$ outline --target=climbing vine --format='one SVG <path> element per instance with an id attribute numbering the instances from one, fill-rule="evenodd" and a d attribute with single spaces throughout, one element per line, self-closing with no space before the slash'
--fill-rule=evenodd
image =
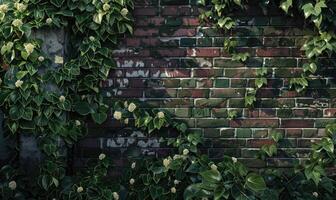
<path id="1" fill-rule="evenodd" d="M 43 160 L 40 164 L 38 174 L 33 176 L 20 171 L 20 166 L 17 160 L 1 168 L 0 173 L 0 199 L 69 199 L 73 200 L 94 199 L 182 199 L 233 199 L 332 199 L 336 183 L 327 175 L 325 168 L 335 164 L 335 124 L 327 127 L 328 135 L 315 145 L 308 161 L 287 173 L 270 169 L 260 173 L 250 170 L 235 157 L 226 157 L 220 162 L 214 162 L 201 153 L 200 148 L 203 143 L 202 135 L 190 132 L 186 124 L 175 120 L 167 113 L 157 109 L 145 110 L 133 102 L 116 101 L 109 105 L 105 102 L 100 90 L 101 81 L 106 80 L 110 69 L 116 65 L 111 58 L 113 48 L 117 45 L 119 35 L 133 33 L 131 11 L 133 7 L 133 0 L 3 0 L 0 5 L 0 44 L 1 48 L 0 93 L 0 105 L 5 115 L 5 122 L 8 136 L 14 138 L 23 134 L 29 134 L 35 137 L 43 154 Z M 69 149 L 86 133 L 85 121 L 92 120 L 101 125 L 108 117 L 110 112 L 116 121 L 126 125 L 133 121 L 135 128 L 141 129 L 149 134 L 167 128 L 177 130 L 178 136 L 172 139 L 162 139 L 161 142 L 176 148 L 175 152 L 165 158 L 130 160 L 129 167 L 125 169 L 122 176 L 111 178 L 109 172 L 113 170 L 111 161 L 103 152 L 84 169 L 75 174 L 67 173 L 66 158 L 57 142 L 61 139 Z M 316 4 L 299 2 L 294 3 L 288 0 L 281 3 L 281 8 L 288 13 L 294 8 L 302 8 L 306 18 L 313 21 L 320 34 L 307 41 L 303 48 L 311 62 L 303 66 L 306 73 L 314 73 L 318 67 L 318 57 L 325 54 L 333 54 L 335 47 L 335 35 L 329 31 L 334 21 L 333 9 L 326 11 L 334 6 L 332 1 L 317 1 Z M 36 31 L 55 28 L 64 30 L 68 36 L 71 51 L 69 55 L 50 55 L 42 51 L 43 42 L 35 36 Z M 230 30 L 236 22 L 230 17 L 225 17 L 221 15 L 238 7 L 244 8 L 241 0 L 223 1 L 212 0 L 213 6 L 200 17 L 215 20 L 220 28 Z M 275 144 L 262 146 L 259 158 L 264 160 L 277 154 L 277 144 L 283 138 L 275 131 L 272 135 Z M 225 44 L 225 48 L 234 55 L 232 59 L 245 62 L 249 55 L 235 51 L 235 41 L 229 39 Z M 267 69 L 262 68 L 257 72 L 256 87 L 261 88 L 266 82 Z M 256 89 L 250 89 L 246 96 L 246 106 L 254 105 Z M 231 119 L 235 118 L 237 113 L 233 111 L 228 114 Z M 298 81 L 291 82 L 296 87 Z M 267 0 L 262 5 L 267 6 Z"/>
<path id="2" fill-rule="evenodd" d="M 315 33 L 314 35 L 307 37 L 301 49 L 305 54 L 307 61 L 301 65 L 303 71 L 300 77 L 291 78 L 289 81 L 289 89 L 295 89 L 298 93 L 303 91 L 308 87 L 310 79 L 314 78 L 314 74 L 322 67 L 318 60 L 322 57 L 329 57 L 336 53 L 336 45 L 335 24 L 336 20 L 335 16 L 336 10 L 336 5 L 334 0 L 301 0 L 295 1 L 291 0 L 273 1 L 268 1 L 260 0 L 259 5 L 264 12 L 267 12 L 267 8 L 272 5 L 274 5 L 282 9 L 286 15 L 297 17 L 301 15 L 310 26 L 311 26 Z M 199 3 L 203 6 L 205 10 L 200 17 L 202 21 L 209 21 L 225 31 L 229 31 L 237 25 L 237 21 L 230 14 L 238 10 L 244 10 L 247 4 L 247 0 L 230 0 L 226 1 L 216 0 L 212 0 L 208 1 L 204 0 L 200 0 Z M 255 89 L 246 90 L 245 101 L 245 105 L 252 106 L 256 100 L 256 90 L 267 84 L 267 80 L 263 76 L 267 74 L 262 68 L 262 72 L 257 72 L 256 87 Z M 244 62 L 248 58 L 248 53 L 238 53 L 234 50 L 237 43 L 237 41 L 231 38 L 224 41 L 224 46 L 227 51 L 232 54 L 232 59 Z"/>

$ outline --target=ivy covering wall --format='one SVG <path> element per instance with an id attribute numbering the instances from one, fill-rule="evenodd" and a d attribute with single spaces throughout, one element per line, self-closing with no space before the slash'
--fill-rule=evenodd
<path id="1" fill-rule="evenodd" d="M 332 199 L 336 183 L 332 171 L 335 161 L 334 87 L 331 73 L 334 69 L 335 35 L 333 31 L 335 3 L 331 1 L 268 1 L 248 2 L 237 0 L 230 1 L 148 0 L 141 1 L 119 0 L 15 0 L 0 3 L 1 80 L 0 105 L 4 113 L 4 131 L 13 153 L 0 169 L 0 198 L 5 199 L 116 199 L 305 199 Z M 43 41 L 31 34 L 45 29 L 58 29 L 66 32 L 68 43 L 66 56 L 50 55 L 43 51 Z M 35 171 L 29 172 L 20 161 L 23 146 L 20 140 L 27 135 L 34 139 L 42 156 Z M 302 16 L 292 20 L 283 14 Z M 252 170 L 246 166 L 263 168 Z M 275 167 L 291 167 L 283 170 Z"/>

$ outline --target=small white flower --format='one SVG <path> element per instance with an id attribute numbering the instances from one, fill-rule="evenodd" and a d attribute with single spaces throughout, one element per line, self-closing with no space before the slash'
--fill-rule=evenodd
<path id="1" fill-rule="evenodd" d="M 14 181 L 10 181 L 8 185 L 8 186 L 11 190 L 15 190 L 17 186 L 17 183 Z"/>
<path id="2" fill-rule="evenodd" d="M 127 8 L 123 8 L 120 13 L 122 13 L 120 14 L 124 17 L 126 17 L 126 16 L 128 13 L 129 12 Z"/>
<path id="3" fill-rule="evenodd" d="M 81 186 L 77 188 L 77 193 L 80 193 L 84 191 L 83 186 L 82 188 Z"/>
<path id="4" fill-rule="evenodd" d="M 189 154 L 189 150 L 188 149 L 184 149 L 183 151 L 183 155 L 185 155 L 185 156 Z"/>
<path id="5" fill-rule="evenodd" d="M 55 64 L 63 64 L 64 62 L 64 58 L 60 56 L 55 56 L 55 61 L 54 59 Z"/>
<path id="6" fill-rule="evenodd" d="M 135 181 L 132 177 L 129 181 L 129 182 L 132 186 L 135 182 Z"/>
<path id="7" fill-rule="evenodd" d="M 113 196 L 114 200 L 119 200 L 119 194 L 117 192 L 113 192 Z"/>
<path id="8" fill-rule="evenodd" d="M 171 162 L 171 158 L 170 157 L 163 160 L 163 166 L 167 168 L 169 167 L 167 166 L 169 166 Z"/>
<path id="9" fill-rule="evenodd" d="M 212 170 L 217 171 L 218 169 L 218 167 L 214 164 L 213 164 L 210 166 Z"/>
<path id="10" fill-rule="evenodd" d="M 12 23 L 13 26 L 16 27 L 21 27 L 23 24 L 22 20 L 19 19 L 15 19 Z"/>
<path id="11" fill-rule="evenodd" d="M 177 185 L 181 182 L 178 180 L 174 180 L 174 184 Z"/>
<path id="12" fill-rule="evenodd" d="M 95 37 L 91 36 L 89 38 L 90 41 L 94 41 L 95 39 Z"/>
<path id="13" fill-rule="evenodd" d="M 42 62 L 46 59 L 42 56 L 39 56 L 38 59 L 41 63 Z"/>
<path id="14" fill-rule="evenodd" d="M 24 46 L 25 49 L 29 56 L 32 52 L 33 54 L 33 52 L 35 48 L 35 46 L 33 44 L 29 43 L 25 43 Z"/>
<path id="15" fill-rule="evenodd" d="M 23 82 L 22 80 L 17 80 L 15 83 L 16 88 L 18 88 L 22 86 Z"/>
<path id="16" fill-rule="evenodd" d="M 106 155 L 102 153 L 99 155 L 99 160 L 102 160 L 106 158 Z"/>
<path id="17" fill-rule="evenodd" d="M 162 119 L 163 118 L 165 117 L 165 114 L 161 111 L 157 113 L 158 118 Z"/>
<path id="18" fill-rule="evenodd" d="M 1 5 L 0 6 L 0 13 L 7 13 L 8 9 L 8 5 L 7 4 L 3 4 Z"/>
<path id="19" fill-rule="evenodd" d="M 47 24 L 51 24 L 53 22 L 52 18 L 47 18 L 46 21 Z"/>
<path id="20" fill-rule="evenodd" d="M 76 127 L 77 126 L 81 126 L 81 122 L 79 120 L 75 120 Z"/>
<path id="21" fill-rule="evenodd" d="M 317 198 L 319 195 L 317 192 L 313 192 L 313 196 Z"/>
<path id="22" fill-rule="evenodd" d="M 61 95 L 59 98 L 59 101 L 63 103 L 64 101 L 65 103 L 65 98 L 66 100 L 65 96 Z"/>
<path id="23" fill-rule="evenodd" d="M 233 163 L 235 163 L 239 160 L 237 158 L 233 157 L 232 158 Z"/>
<path id="24" fill-rule="evenodd" d="M 133 112 L 137 107 L 134 103 L 130 103 L 128 107 L 128 111 L 131 112 Z"/>
<path id="25" fill-rule="evenodd" d="M 106 11 L 108 11 L 110 9 L 110 5 L 107 3 L 106 2 L 103 6 L 103 10 Z"/>
<path id="26" fill-rule="evenodd" d="M 174 187 L 171 188 L 171 193 L 175 194 L 176 192 L 176 188 Z"/>
<path id="27" fill-rule="evenodd" d="M 14 3 L 14 7 L 20 12 L 24 12 L 27 8 L 27 5 L 26 5 L 22 3 Z"/>
<path id="28" fill-rule="evenodd" d="M 127 108 L 128 106 L 128 102 L 126 100 L 124 103 L 124 107 Z"/>
<path id="29" fill-rule="evenodd" d="M 125 124 L 127 125 L 129 123 L 129 119 L 127 117 L 124 121 Z"/>
<path id="30" fill-rule="evenodd" d="M 114 118 L 118 120 L 120 120 L 122 117 L 122 113 L 119 111 L 115 111 L 113 115 Z"/>
<path id="31" fill-rule="evenodd" d="M 134 169 L 136 166 L 136 162 L 134 162 L 131 164 L 131 168 Z"/>
<path id="32" fill-rule="evenodd" d="M 173 157 L 173 161 L 174 160 L 181 158 L 181 156 L 177 154 L 176 153 Z"/>

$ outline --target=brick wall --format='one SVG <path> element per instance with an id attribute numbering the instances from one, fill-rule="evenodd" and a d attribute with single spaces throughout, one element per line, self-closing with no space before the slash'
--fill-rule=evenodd
<path id="1" fill-rule="evenodd" d="M 253 159 L 259 147 L 270 142 L 269 135 L 272 128 L 282 132 L 286 138 L 279 145 L 285 151 L 296 148 L 299 157 L 304 157 L 313 141 L 325 135 L 324 126 L 329 122 L 335 121 L 335 101 L 336 89 L 333 77 L 335 73 L 335 59 L 320 59 L 324 68 L 318 72 L 323 76 L 311 82 L 311 87 L 304 93 L 300 94 L 288 89 L 288 82 L 290 77 L 299 77 L 302 65 L 305 61 L 300 50 L 305 36 L 313 33 L 305 28 L 302 19 L 284 17 L 277 8 L 271 8 L 269 14 L 265 15 L 252 4 L 247 11 L 236 13 L 239 19 L 239 26 L 228 33 L 224 33 L 209 26 L 201 25 L 198 19 L 199 11 L 194 0 L 136 0 L 135 15 L 135 27 L 134 36 L 126 36 L 114 56 L 119 66 L 112 72 L 108 81 L 104 83 L 107 99 L 112 97 L 136 99 L 144 102 L 146 107 L 157 107 L 164 108 L 173 113 L 177 118 L 185 120 L 193 130 L 201 132 L 206 139 L 203 151 L 214 159 L 220 159 L 224 154 L 239 157 L 250 166 L 261 167 L 265 165 L 283 167 L 290 165 L 293 160 L 280 153 L 276 159 L 269 159 L 267 163 L 257 162 Z M 158 143 L 157 137 L 147 138 L 140 132 L 134 132 L 122 127 L 111 119 L 102 126 L 91 129 L 93 134 L 81 142 L 77 151 L 81 158 L 93 155 L 102 148 L 112 156 L 124 158 L 130 155 L 164 155 L 171 151 Z M 244 97 L 246 88 L 253 87 L 257 69 L 263 66 L 268 69 L 268 85 L 257 92 L 258 100 L 254 109 L 244 108 Z M 227 37 L 239 38 L 238 51 L 248 52 L 252 55 L 245 64 L 232 61 L 228 53 L 223 50 L 223 40 Z M 239 118 L 232 120 L 227 119 L 228 110 L 236 110 Z M 162 131 L 159 135 L 174 136 L 168 131 Z"/>

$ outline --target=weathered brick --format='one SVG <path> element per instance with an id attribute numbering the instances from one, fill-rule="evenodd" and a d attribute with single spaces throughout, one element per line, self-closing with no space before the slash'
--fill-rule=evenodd
<path id="1" fill-rule="evenodd" d="M 203 127 L 216 128 L 227 127 L 229 125 L 229 121 L 226 119 L 198 119 L 197 118 L 196 123 L 198 127 Z"/>
<path id="2" fill-rule="evenodd" d="M 230 126 L 233 127 L 253 127 L 258 128 L 267 127 L 271 128 L 274 127 L 278 127 L 279 125 L 279 121 L 276 119 L 235 119 L 230 121 Z"/>

